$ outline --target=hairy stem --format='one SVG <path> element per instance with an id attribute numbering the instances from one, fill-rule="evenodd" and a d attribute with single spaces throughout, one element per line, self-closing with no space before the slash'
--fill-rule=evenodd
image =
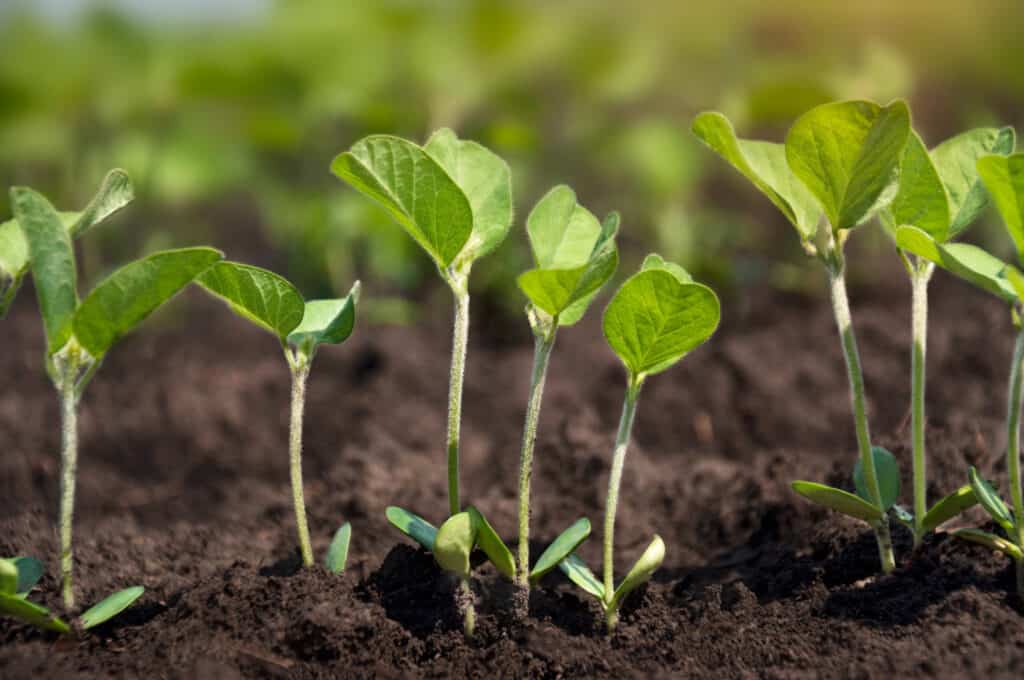
<path id="1" fill-rule="evenodd" d="M 61 479 L 60 492 L 60 527 L 62 594 L 65 610 L 69 612 L 75 609 L 75 599 L 73 581 L 72 527 L 73 523 L 77 462 L 78 435 L 77 430 L 77 398 L 73 370 L 61 380 L 59 385 L 62 419 Z"/>
<path id="2" fill-rule="evenodd" d="M 836 263 L 828 268 L 834 315 L 840 336 L 847 370 L 861 465 L 870 496 L 877 507 L 882 508 L 881 495 L 873 458 L 866 408 L 863 375 L 850 313 L 845 281 L 845 268 L 840 253 L 836 252 Z M 893 570 L 895 565 L 887 517 L 883 517 L 881 521 L 874 525 L 880 556 L 882 570 L 885 574 Z"/>
<path id="3" fill-rule="evenodd" d="M 304 496 L 302 466 L 302 436 L 306 384 L 310 369 L 307 358 L 300 356 L 292 367 L 292 391 L 289 447 L 290 461 L 290 477 L 297 530 L 303 565 L 307 567 L 313 566 L 314 562 L 307 520 Z"/>
<path id="4" fill-rule="evenodd" d="M 462 396 L 469 326 L 469 295 L 465 292 L 455 292 L 455 312 L 447 421 L 447 440 L 449 503 L 451 516 L 461 511 L 459 475 L 459 446 Z"/>
<path id="5" fill-rule="evenodd" d="M 476 616 L 474 600 L 470 579 L 466 578 L 460 580 L 458 591 L 456 593 L 456 600 L 458 608 L 463 616 L 463 627 L 465 638 L 472 638 L 475 632 Z"/>
<path id="6" fill-rule="evenodd" d="M 631 374 L 625 398 L 623 409 L 616 438 L 607 496 L 604 532 L 604 540 L 603 573 L 606 605 L 610 602 L 614 592 L 614 530 L 620 484 L 641 385 Z M 614 627 L 616 618 L 609 614 L 608 619 L 609 631 Z"/>
<path id="7" fill-rule="evenodd" d="M 1020 424 L 1022 393 L 1022 364 L 1024 360 L 1024 326 L 1018 334 L 1014 350 L 1010 375 L 1007 422 L 1008 432 L 1007 461 L 1009 476 L 1010 492 L 1014 513 L 1016 536 L 1012 537 L 1020 547 L 1024 547 L 1024 492 L 1021 485 L 1020 456 Z M 1018 563 L 1018 590 L 1024 597 L 1024 589 L 1021 589 L 1021 567 Z"/>
<path id="8" fill-rule="evenodd" d="M 925 437 L 925 400 L 928 312 L 928 287 L 934 267 L 932 263 L 919 265 L 912 277 L 912 393 L 911 402 L 914 500 L 914 549 L 919 546 L 924 536 L 923 521 L 928 509 L 927 500 L 927 483 Z"/>

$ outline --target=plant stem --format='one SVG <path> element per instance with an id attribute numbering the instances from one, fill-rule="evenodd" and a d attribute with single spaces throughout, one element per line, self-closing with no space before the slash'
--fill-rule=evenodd
<path id="1" fill-rule="evenodd" d="M 547 369 L 555 340 L 555 334 L 553 330 L 550 334 L 536 333 L 534 360 L 522 442 L 519 476 L 519 535 L 518 554 L 519 586 L 524 592 L 529 590 L 530 561 L 529 555 L 530 501 L 530 487 L 533 456 L 539 417 Z"/>
<path id="2" fill-rule="evenodd" d="M 881 494 L 875 468 L 866 411 L 863 375 L 849 308 L 849 303 L 845 283 L 845 268 L 840 251 L 834 249 L 832 262 L 828 268 L 834 315 L 840 336 L 850 385 L 851 400 L 854 413 L 856 435 L 864 478 L 874 504 L 882 510 Z M 887 515 L 874 525 L 879 550 L 882 572 L 889 573 L 895 566 Z"/>
<path id="3" fill-rule="evenodd" d="M 928 509 L 927 502 L 927 483 L 925 437 L 925 399 L 928 311 L 928 287 L 934 267 L 932 263 L 923 264 L 919 263 L 912 276 L 912 395 L 911 400 L 914 502 L 914 549 L 918 548 L 924 536 L 923 521 Z"/>
<path id="4" fill-rule="evenodd" d="M 77 405 L 76 384 L 73 376 L 75 371 L 73 368 L 58 384 L 62 411 L 62 430 L 60 508 L 61 569 L 62 581 L 62 594 L 65 610 L 71 612 L 75 606 L 73 574 L 72 530 L 74 509 L 77 461 L 78 436 L 77 429 Z"/>
<path id="5" fill-rule="evenodd" d="M 463 627 L 465 638 L 471 638 L 474 636 L 475 628 L 475 612 L 474 597 L 471 584 L 469 578 L 460 579 L 459 588 L 456 597 L 458 608 L 463 613 Z"/>
<path id="6" fill-rule="evenodd" d="M 469 325 L 469 296 L 467 292 L 455 291 L 455 312 L 447 421 L 447 447 L 450 516 L 456 514 L 461 510 L 459 483 L 459 451 L 461 408 Z"/>
<path id="7" fill-rule="evenodd" d="M 605 596 L 605 604 L 610 603 L 614 592 L 614 528 L 618 502 L 619 491 L 624 464 L 634 420 L 641 382 L 631 375 L 625 397 L 623 409 L 616 438 L 607 496 L 604 535 L 604 550 L 603 569 Z M 617 612 L 607 611 L 607 621 L 609 632 L 613 629 L 617 620 Z"/>
<path id="8" fill-rule="evenodd" d="M 1013 354 L 1010 376 L 1007 422 L 1008 430 L 1007 463 L 1009 475 L 1010 492 L 1013 506 L 1016 536 L 1012 537 L 1018 546 L 1024 548 L 1024 492 L 1021 485 L 1020 454 L 1020 424 L 1022 393 L 1022 367 L 1024 363 L 1024 326 L 1018 333 Z M 1017 576 L 1018 594 L 1024 599 L 1024 561 L 1017 561 Z"/>
<path id="9" fill-rule="evenodd" d="M 290 477 L 297 530 L 303 564 L 306 568 L 313 566 L 314 562 L 307 520 L 304 496 L 302 466 L 302 436 L 306 383 L 310 371 L 309 358 L 297 353 L 296 361 L 292 365 L 292 391 L 289 447 L 290 459 Z"/>

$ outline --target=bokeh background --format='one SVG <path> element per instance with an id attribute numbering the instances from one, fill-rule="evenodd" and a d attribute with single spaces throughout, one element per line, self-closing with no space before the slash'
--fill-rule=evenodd
<path id="1" fill-rule="evenodd" d="M 496 150 L 513 166 L 517 223 L 505 246 L 475 269 L 473 287 L 494 309 L 516 313 L 522 308 L 513 279 L 529 262 L 522 222 L 534 202 L 553 184 L 566 182 L 594 212 L 622 211 L 624 268 L 634 267 L 644 253 L 655 249 L 727 291 L 754 284 L 802 290 L 821 289 L 818 270 L 806 264 L 782 217 L 737 175 L 690 136 L 689 123 L 698 111 L 714 108 L 726 112 L 744 135 L 781 139 L 795 116 L 817 103 L 839 98 L 910 99 L 918 130 L 930 145 L 970 125 L 1024 124 L 1024 3 L 1017 1 L 864 0 L 857 2 L 722 0 L 713 3 L 514 0 L 178 0 L 174 1 L 0 0 L 0 185 L 28 184 L 44 191 L 64 210 L 84 205 L 107 168 L 124 166 L 137 182 L 137 203 L 114 224 L 82 242 L 85 277 L 94 279 L 121 260 L 158 247 L 210 241 L 232 256 L 272 267 L 294 279 L 308 296 L 346 291 L 354 277 L 363 279 L 376 303 L 364 307 L 377 321 L 410 322 L 420 301 L 438 286 L 427 260 L 382 212 L 328 174 L 331 157 L 365 134 L 385 131 L 423 141 L 436 127 L 447 126 Z M 871 227 L 858 239 L 865 254 L 853 272 L 863 279 L 894 256 L 881 231 Z M 991 217 L 971 235 L 1001 253 L 1010 248 Z M 6 192 L 0 192 L 0 216 L 9 215 Z"/>

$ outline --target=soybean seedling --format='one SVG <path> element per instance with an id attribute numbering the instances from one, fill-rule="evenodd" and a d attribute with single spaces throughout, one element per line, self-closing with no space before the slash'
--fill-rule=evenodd
<path id="1" fill-rule="evenodd" d="M 862 370 L 846 292 L 844 244 L 854 228 L 868 220 L 894 197 L 899 164 L 910 132 L 910 115 L 905 103 L 898 100 L 884 107 L 868 101 L 847 101 L 820 105 L 801 116 L 790 129 L 784 144 L 739 139 L 729 121 L 720 113 L 703 113 L 694 120 L 693 130 L 697 137 L 728 161 L 774 203 L 796 229 L 805 252 L 821 261 L 828 276 L 833 310 L 841 341 L 849 380 L 859 458 L 854 474 L 858 495 L 818 483 L 794 481 L 793 490 L 816 503 L 868 522 L 875 531 L 883 573 L 895 568 L 888 515 L 898 493 L 899 475 L 892 454 L 871 444 Z M 823 215 L 828 226 L 820 228 Z"/>
<path id="2" fill-rule="evenodd" d="M 603 331 L 607 341 L 626 368 L 627 384 L 623 409 L 616 438 L 607 494 L 603 544 L 603 581 L 599 580 L 575 552 L 558 565 L 574 583 L 598 599 L 604 610 L 607 629 L 611 633 L 617 625 L 621 606 L 629 593 L 647 581 L 664 559 L 665 544 L 657 534 L 617 588 L 614 582 L 614 531 L 621 480 L 640 390 L 646 379 L 671 367 L 714 334 L 720 319 L 720 305 L 717 297 L 711 289 L 694 281 L 683 268 L 652 253 L 645 259 L 641 271 L 627 280 L 608 304 L 603 317 Z"/>
<path id="3" fill-rule="evenodd" d="M 440 275 L 453 292 L 455 310 L 446 438 L 449 506 L 448 516 L 460 518 L 451 526 L 453 538 L 463 539 L 473 523 L 468 514 L 462 514 L 459 484 L 459 445 L 462 393 L 469 325 L 469 277 L 474 262 L 493 251 L 504 239 L 512 223 L 511 179 L 508 165 L 495 154 L 475 142 L 458 139 L 452 130 L 442 129 L 434 133 L 424 146 L 393 136 L 377 135 L 366 137 L 333 159 L 331 171 L 358 191 L 380 203 L 433 260 Z M 459 597 L 466 635 L 472 635 L 475 618 L 468 576 L 468 555 L 465 562 L 457 543 L 444 539 L 439 548 L 455 550 L 450 556 L 438 555 L 438 529 L 418 515 L 394 506 L 387 508 L 387 518 L 396 527 L 435 555 L 440 565 L 456 573 L 461 581 Z"/>
<path id="4" fill-rule="evenodd" d="M 0 558 L 0 612 L 46 631 L 62 634 L 72 633 L 72 626 L 42 606 L 27 600 L 28 596 L 41 577 L 44 571 L 42 563 L 31 557 Z M 85 611 L 74 622 L 74 629 L 88 630 L 112 619 L 131 605 L 144 593 L 144 588 L 137 586 L 116 592 Z"/>
<path id="5" fill-rule="evenodd" d="M 220 261 L 196 278 L 196 283 L 211 294 L 226 301 L 233 311 L 276 336 L 289 366 L 292 380 L 289 449 L 290 475 L 295 516 L 301 556 L 304 567 L 311 567 L 314 561 L 307 520 L 303 488 L 301 453 L 306 384 L 317 349 L 323 344 L 340 344 L 350 336 L 354 328 L 359 286 L 357 281 L 346 298 L 305 301 L 297 289 L 286 279 L 265 269 L 229 261 Z M 346 522 L 338 531 L 329 549 L 325 566 L 335 574 L 344 570 L 351 531 L 350 525 Z"/>
<path id="6" fill-rule="evenodd" d="M 969 474 L 970 485 L 978 502 L 1006 533 L 1007 539 L 978 529 L 958 529 L 954 535 L 1004 553 L 1015 561 L 1018 596 L 1024 599 L 1024 491 L 1021 486 L 1020 439 L 1020 423 L 1024 361 L 1024 274 L 1016 267 L 1005 263 L 978 247 L 968 244 L 939 242 L 926 232 L 915 227 L 901 226 L 896 233 L 898 247 L 945 269 L 1004 300 L 1011 306 L 1013 322 L 1018 331 L 1010 369 L 1007 416 L 1007 462 L 1012 510 L 1003 502 L 995 488 L 972 468 Z M 990 155 L 977 160 L 977 171 L 998 209 L 1018 254 L 1018 265 L 1024 265 L 1024 154 L 1016 153 L 1009 156 Z"/>
<path id="7" fill-rule="evenodd" d="M 24 233 L 47 343 L 46 370 L 60 398 L 62 428 L 60 526 L 62 590 L 64 606 L 69 611 L 74 609 L 72 531 L 78 446 L 77 408 L 83 392 L 113 344 L 176 294 L 204 270 L 222 258 L 220 251 L 203 247 L 158 252 L 122 267 L 101 282 L 82 300 L 78 299 L 76 266 L 69 231 L 47 199 L 30 188 L 15 187 L 10 190 L 16 220 Z"/>
<path id="8" fill-rule="evenodd" d="M 905 225 L 917 227 L 939 244 L 949 243 L 963 234 L 988 205 L 988 195 L 976 170 L 976 162 L 980 157 L 991 154 L 1008 154 L 1013 151 L 1015 136 L 1012 128 L 980 128 L 963 133 L 945 141 L 929 152 L 916 132 L 912 131 L 908 140 L 901 165 L 899 190 L 891 205 L 880 214 L 889 231 Z M 925 439 L 925 360 L 927 347 L 928 287 L 936 264 L 926 259 L 900 249 L 899 253 L 910 277 L 912 293 L 911 406 L 913 474 L 913 512 L 908 511 L 900 505 L 893 505 L 894 516 L 912 531 L 915 549 L 928 533 L 977 502 L 969 484 L 947 495 L 928 509 Z"/>

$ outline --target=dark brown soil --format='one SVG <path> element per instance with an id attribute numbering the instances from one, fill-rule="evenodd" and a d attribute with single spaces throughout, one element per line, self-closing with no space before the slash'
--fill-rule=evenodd
<path id="1" fill-rule="evenodd" d="M 645 388 L 623 485 L 615 567 L 621 575 L 656 531 L 667 543 L 669 555 L 651 584 L 630 599 L 618 634 L 605 637 L 596 605 L 555 572 L 532 594 L 530 622 L 518 627 L 508 620 L 510 589 L 489 566 L 478 569 L 475 585 L 481 613 L 477 640 L 465 642 L 452 606 L 451 582 L 384 521 L 384 506 L 398 503 L 438 522 L 446 507 L 443 437 L 448 352 L 447 307 L 437 304 L 415 328 L 360 327 L 349 344 L 321 352 L 311 381 L 306 425 L 306 491 L 316 549 L 321 558 L 332 532 L 346 519 L 354 528 L 349 571 L 342 577 L 297 569 L 286 460 L 288 373 L 274 341 L 195 294 L 115 349 L 84 398 L 76 542 L 79 598 L 86 603 L 130 583 L 146 585 L 146 596 L 125 615 L 85 638 L 60 640 L 9 620 L 0 620 L 0 673 L 5 677 L 679 677 L 1020 677 L 1024 670 L 1024 614 L 1012 597 L 1009 561 L 938 534 L 911 560 L 908 535 L 896 532 L 901 566 L 890 576 L 878 577 L 874 540 L 863 525 L 816 508 L 791 494 L 787 482 L 800 477 L 845 485 L 855 453 L 845 377 L 827 302 L 749 289 L 725 301 L 725 323 L 714 340 Z M 933 497 L 963 483 L 968 462 L 1005 486 L 1003 416 L 1012 328 L 1002 305 L 940 276 L 934 285 L 929 363 L 930 471 Z M 538 439 L 533 528 L 539 547 L 580 515 L 592 518 L 596 532 L 580 551 L 596 567 L 609 457 L 623 391 L 623 374 L 601 338 L 596 318 L 562 333 L 554 355 Z M 55 606 L 58 407 L 41 368 L 41 331 L 28 289 L 4 325 L 0 361 L 0 554 L 35 554 L 51 569 L 36 597 Z M 466 501 L 480 506 L 510 543 L 514 542 L 516 466 L 531 354 L 526 325 L 476 315 L 465 394 L 463 480 Z M 893 450 L 909 473 L 907 441 L 909 288 L 896 272 L 876 288 L 854 290 L 854 315 L 862 346 L 875 438 Z"/>

